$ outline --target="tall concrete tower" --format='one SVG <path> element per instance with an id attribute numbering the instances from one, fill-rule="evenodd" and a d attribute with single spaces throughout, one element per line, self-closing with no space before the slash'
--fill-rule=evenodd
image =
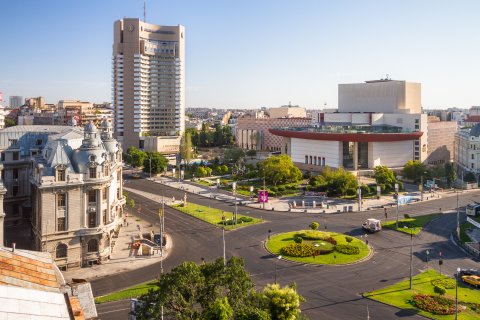
<path id="1" fill-rule="evenodd" d="M 115 133 L 117 140 L 121 142 L 124 150 L 131 146 L 143 148 L 145 137 L 172 137 L 179 136 L 184 132 L 185 120 L 185 28 L 181 26 L 160 26 L 141 21 L 137 18 L 126 18 L 114 22 L 114 37 L 112 63 L 112 71 L 113 89 L 112 98 L 115 111 Z"/>

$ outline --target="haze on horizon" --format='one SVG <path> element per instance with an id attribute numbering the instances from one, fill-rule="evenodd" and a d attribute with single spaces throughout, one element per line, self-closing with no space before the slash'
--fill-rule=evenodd
<path id="1" fill-rule="evenodd" d="M 290 103 L 311 108 L 337 108 L 337 85 L 383 78 L 388 74 L 391 79 L 422 83 L 422 103 L 424 108 L 468 107 L 479 104 L 480 64 L 477 57 L 480 47 L 478 39 L 480 2 L 472 0 L 450 1 L 407 1 L 393 2 L 376 0 L 368 1 L 296 1 L 279 0 L 205 1 L 183 0 L 168 2 L 149 0 L 147 4 L 147 22 L 163 25 L 183 24 L 186 28 L 186 107 L 246 108 L 281 106 Z M 7 103 L 9 95 L 20 95 L 24 97 L 44 96 L 50 104 L 62 99 L 75 99 L 96 102 L 111 101 L 111 61 L 114 21 L 126 17 L 143 17 L 143 0 L 69 1 L 21 1 L 5 0 L 0 3 L 0 38 L 2 42 L 0 53 L 0 88 Z"/>

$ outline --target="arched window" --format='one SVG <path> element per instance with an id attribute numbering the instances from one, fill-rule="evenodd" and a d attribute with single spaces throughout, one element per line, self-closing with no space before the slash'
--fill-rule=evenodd
<path id="1" fill-rule="evenodd" d="M 87 251 L 90 252 L 98 252 L 98 240 L 94 239 L 92 239 L 88 241 L 87 246 Z"/>
<path id="2" fill-rule="evenodd" d="M 66 258 L 67 256 L 67 246 L 68 245 L 60 243 L 56 248 L 56 258 Z"/>

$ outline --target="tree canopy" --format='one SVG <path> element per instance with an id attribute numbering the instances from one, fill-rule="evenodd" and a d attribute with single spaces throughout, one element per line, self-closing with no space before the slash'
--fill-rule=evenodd
<path id="1" fill-rule="evenodd" d="M 192 140 L 192 144 L 197 147 L 211 147 L 226 146 L 230 146 L 234 144 L 234 137 L 231 128 L 228 126 L 215 125 L 214 130 L 210 130 L 206 124 L 203 124 L 201 130 L 191 129 L 186 129 L 191 135 Z"/>
<path id="2" fill-rule="evenodd" d="M 133 167 L 140 167 L 144 164 L 144 160 L 147 156 L 147 153 L 133 146 L 132 146 L 127 149 L 126 157 L 124 157 L 124 158 L 126 162 L 127 163 Z"/>
<path id="3" fill-rule="evenodd" d="M 151 163 L 151 173 L 153 174 L 157 174 L 163 172 L 167 167 L 168 161 L 163 155 L 158 152 L 148 152 L 150 153 L 146 153 L 143 163 L 144 168 L 143 169 L 144 172 L 149 173 L 150 171 L 150 161 Z"/>
<path id="4" fill-rule="evenodd" d="M 329 195 L 334 196 L 341 195 L 339 196 L 344 196 L 348 194 L 355 194 L 358 184 L 356 177 L 351 173 L 343 169 L 343 167 L 334 170 L 329 167 L 325 167 L 319 175 L 313 176 L 309 179 L 309 190 L 328 192 Z"/>
<path id="5" fill-rule="evenodd" d="M 417 160 L 410 160 L 404 165 L 403 172 L 403 176 L 408 179 L 412 180 L 416 182 L 420 181 L 422 176 L 426 176 L 427 172 L 427 167 L 419 161 Z"/>
<path id="6" fill-rule="evenodd" d="M 233 320 L 268 320 L 279 319 L 292 320 L 297 319 L 300 314 L 300 302 L 305 300 L 297 292 L 295 287 L 291 286 L 282 288 L 278 285 L 267 285 L 263 291 L 258 292 L 254 291 L 254 284 L 245 270 L 242 258 L 231 257 L 224 266 L 223 258 L 212 262 L 198 265 L 192 262 L 185 262 L 175 268 L 169 273 L 161 275 L 158 281 L 158 288 L 140 297 L 141 303 L 134 312 L 137 319 L 159 319 L 162 305 L 164 309 L 164 316 L 181 320 L 192 319 Z"/>
<path id="7" fill-rule="evenodd" d="M 294 165 L 291 159 L 288 155 L 283 154 L 276 156 L 272 156 L 259 163 L 259 170 L 264 172 L 266 181 L 276 186 L 279 185 L 298 182 L 302 177 L 301 171 Z"/>

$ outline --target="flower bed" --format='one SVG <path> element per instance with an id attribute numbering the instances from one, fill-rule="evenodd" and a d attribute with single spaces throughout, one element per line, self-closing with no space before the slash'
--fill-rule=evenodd
<path id="1" fill-rule="evenodd" d="M 446 289 L 454 289 L 456 285 L 455 280 L 453 279 L 441 278 L 439 279 L 435 279 L 431 281 L 432 285 L 436 286 L 440 286 Z"/>
<path id="2" fill-rule="evenodd" d="M 413 297 L 413 301 L 416 307 L 422 310 L 427 311 L 433 314 L 442 315 L 450 315 L 455 313 L 455 300 L 448 298 L 439 296 L 418 294 Z"/>
<path id="3" fill-rule="evenodd" d="M 281 253 L 284 255 L 294 257 L 306 257 L 314 255 L 315 251 L 315 247 L 313 245 L 305 243 L 291 243 L 281 249 Z"/>

